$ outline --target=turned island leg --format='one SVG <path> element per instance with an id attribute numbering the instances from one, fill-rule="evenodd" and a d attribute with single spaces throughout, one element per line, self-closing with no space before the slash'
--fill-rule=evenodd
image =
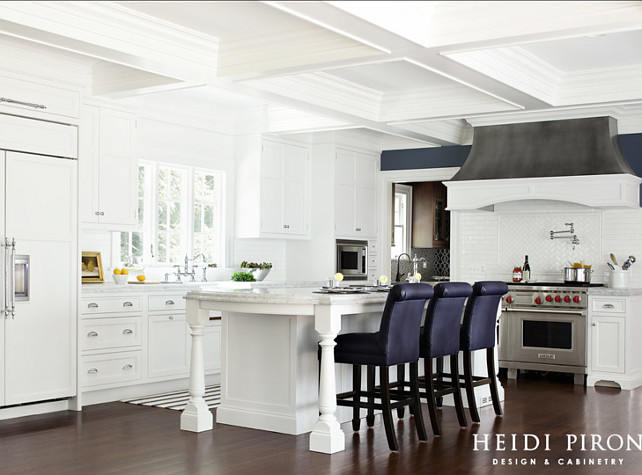
<path id="1" fill-rule="evenodd" d="M 192 342 L 190 366 L 189 400 L 187 405 L 181 416 L 180 429 L 199 433 L 200 432 L 213 429 L 213 416 L 204 399 L 205 391 L 205 377 L 203 347 L 203 340 L 205 325 L 209 318 L 209 311 L 200 309 L 198 300 L 193 300 L 187 299 L 187 320 L 191 330 Z"/>

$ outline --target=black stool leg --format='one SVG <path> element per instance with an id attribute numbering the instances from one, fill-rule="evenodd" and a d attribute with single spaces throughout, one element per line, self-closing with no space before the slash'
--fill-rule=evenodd
<path id="1" fill-rule="evenodd" d="M 480 419 L 476 404 L 473 386 L 473 380 L 471 358 L 472 351 L 463 351 L 464 367 L 464 378 L 467 397 L 470 412 L 472 421 L 476 423 L 480 423 Z"/>
<path id="2" fill-rule="evenodd" d="M 368 402 L 368 407 L 366 419 L 367 425 L 369 427 L 373 427 L 374 423 L 374 407 L 375 399 L 374 395 L 375 385 L 375 366 L 367 366 L 367 380 Z"/>
<path id="3" fill-rule="evenodd" d="M 443 367 L 444 369 L 443 361 L 443 357 L 440 357 L 436 358 L 436 369 L 437 381 L 441 383 L 443 380 Z M 437 397 L 436 400 L 437 407 L 441 408 L 443 404 L 443 397 Z"/>
<path id="4" fill-rule="evenodd" d="M 497 385 L 496 372 L 494 362 L 494 348 L 487 348 L 487 369 L 490 382 L 491 397 L 496 415 L 501 415 L 503 414 L 499 398 L 498 390 Z"/>
<path id="5" fill-rule="evenodd" d="M 396 436 L 393 424 L 392 415 L 390 396 L 389 377 L 388 367 L 380 366 L 380 382 L 381 392 L 382 412 L 386 434 L 388 441 L 389 447 L 391 451 L 398 451 L 398 446 Z"/>
<path id="6" fill-rule="evenodd" d="M 461 427 L 466 427 L 467 423 L 461 395 L 461 390 L 459 382 L 458 361 L 458 355 L 450 355 L 451 376 L 453 387 L 453 394 L 456 411 L 458 420 Z"/>
<path id="7" fill-rule="evenodd" d="M 359 403 L 361 400 L 361 365 L 354 364 L 353 367 L 353 411 L 352 426 L 354 431 L 358 431 L 360 427 L 360 412 Z"/>
<path id="8" fill-rule="evenodd" d="M 439 436 L 441 435 L 440 426 L 437 417 L 437 405 L 434 393 L 434 383 L 433 379 L 434 377 L 432 367 L 432 358 L 424 357 L 424 368 L 425 388 L 426 392 L 425 395 L 427 399 L 428 406 L 431 423 L 434 435 Z"/>
<path id="9" fill-rule="evenodd" d="M 397 389 L 403 394 L 405 387 L 405 364 L 401 364 L 397 366 L 397 381 L 398 385 Z M 397 409 L 397 415 L 399 418 L 403 418 L 405 413 L 405 407 L 403 406 L 398 408 Z"/>
<path id="10" fill-rule="evenodd" d="M 410 362 L 410 379 L 411 403 L 411 411 L 413 415 L 419 439 L 423 441 L 427 440 L 427 435 L 423 418 L 421 407 L 420 395 L 418 381 L 418 362 Z"/>

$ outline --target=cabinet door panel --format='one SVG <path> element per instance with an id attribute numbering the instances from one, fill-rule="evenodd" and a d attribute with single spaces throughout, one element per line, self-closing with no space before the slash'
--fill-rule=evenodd
<path id="1" fill-rule="evenodd" d="M 189 370 L 189 363 L 187 347 L 188 343 L 186 319 L 184 315 L 162 315 L 149 317 L 149 377 L 156 377 L 186 375 Z"/>
<path id="2" fill-rule="evenodd" d="M 592 316 L 592 344 L 591 367 L 592 371 L 599 371 L 620 373 L 624 373 L 625 369 L 625 319 L 620 317 L 610 317 Z"/>
<path id="3" fill-rule="evenodd" d="M 337 235 L 346 236 L 354 235 L 355 213 L 355 190 L 353 185 L 337 184 L 335 187 L 335 231 Z"/>
<path id="4" fill-rule="evenodd" d="M 355 230 L 358 234 L 366 236 L 371 236 L 375 235 L 375 209 L 376 189 L 372 187 L 358 186 L 357 185 L 355 197 Z"/>

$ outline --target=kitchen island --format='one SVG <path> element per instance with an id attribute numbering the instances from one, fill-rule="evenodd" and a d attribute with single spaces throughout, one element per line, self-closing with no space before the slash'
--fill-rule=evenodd
<path id="1" fill-rule="evenodd" d="M 221 404 L 217 409 L 217 422 L 291 434 L 310 433 L 310 451 L 333 453 L 345 449 L 345 438 L 336 416 L 336 382 L 334 359 L 334 339 L 343 327 L 353 331 L 377 330 L 387 293 L 383 292 L 336 294 L 320 293 L 320 286 L 310 287 L 283 286 L 279 287 L 252 287 L 240 289 L 218 289 L 194 290 L 187 293 L 187 319 L 192 333 L 192 348 L 190 368 L 190 400 L 181 417 L 181 429 L 197 432 L 213 429 L 213 416 L 203 399 L 205 389 L 203 363 L 203 332 L 211 310 L 220 311 L 222 316 L 221 381 Z M 317 356 L 318 342 L 322 349 L 320 372 Z"/>

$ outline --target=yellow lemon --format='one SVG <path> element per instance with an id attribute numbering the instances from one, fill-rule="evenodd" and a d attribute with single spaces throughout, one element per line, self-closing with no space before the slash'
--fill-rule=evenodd
<path id="1" fill-rule="evenodd" d="M 143 282 L 145 280 L 145 276 L 141 274 L 142 275 L 138 275 L 137 278 L 138 281 Z"/>
<path id="2" fill-rule="evenodd" d="M 342 273 L 336 273 L 334 276 L 334 280 L 340 282 L 342 281 L 344 277 Z"/>
<path id="3" fill-rule="evenodd" d="M 121 273 L 123 275 L 128 275 L 128 270 L 126 268 L 122 268 Z"/>
<path id="4" fill-rule="evenodd" d="M 121 275 L 121 270 L 117 268 L 115 268 L 113 272 L 115 276 L 116 275 Z"/>

